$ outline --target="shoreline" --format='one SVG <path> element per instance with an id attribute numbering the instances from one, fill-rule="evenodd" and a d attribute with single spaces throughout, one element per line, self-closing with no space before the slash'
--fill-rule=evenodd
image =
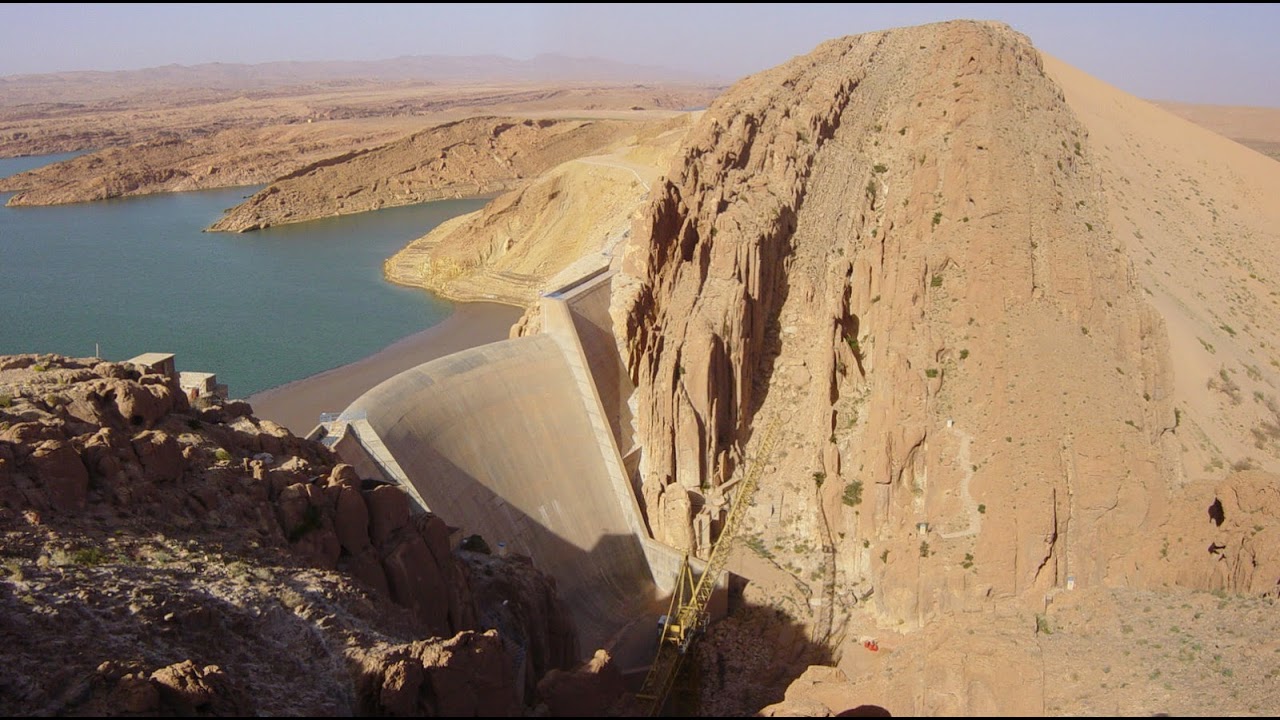
<path id="1" fill-rule="evenodd" d="M 507 339 L 511 328 L 523 314 L 523 308 L 492 302 L 468 302 L 456 304 L 452 313 L 440 323 L 403 338 L 380 350 L 357 361 L 251 395 L 247 399 L 258 418 L 270 420 L 287 428 L 297 436 L 306 436 L 318 423 L 322 412 L 340 412 L 361 395 L 383 381 L 413 367 L 461 350 Z"/>

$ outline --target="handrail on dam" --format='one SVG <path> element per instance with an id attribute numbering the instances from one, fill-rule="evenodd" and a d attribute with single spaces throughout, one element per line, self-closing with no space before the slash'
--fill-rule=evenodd
<path id="1" fill-rule="evenodd" d="M 693 647 L 708 623 L 707 607 L 721 573 L 725 568 L 732 552 L 732 544 L 766 464 L 773 453 L 779 423 L 776 416 L 768 427 L 749 471 L 739 485 L 736 496 L 702 574 L 695 582 L 687 551 L 684 556 L 667 614 L 663 616 L 658 652 L 641 688 L 636 696 L 643 716 L 657 716 L 665 705 L 685 657 Z"/>

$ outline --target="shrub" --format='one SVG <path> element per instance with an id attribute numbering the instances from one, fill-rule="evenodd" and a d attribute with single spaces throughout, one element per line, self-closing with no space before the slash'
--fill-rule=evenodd
<path id="1" fill-rule="evenodd" d="M 970 553 L 965 553 L 964 560 L 961 564 L 964 569 L 971 569 L 974 565 L 974 556 Z"/>
<path id="2" fill-rule="evenodd" d="M 1051 635 L 1053 632 L 1049 619 L 1043 614 L 1036 614 L 1036 633 L 1039 634 Z"/>
<path id="3" fill-rule="evenodd" d="M 925 370 L 926 377 L 932 379 L 938 377 L 938 370 L 935 368 L 930 368 Z"/>
<path id="4" fill-rule="evenodd" d="M 761 537 L 757 535 L 744 537 L 744 544 L 759 556 L 765 559 L 769 559 L 774 556 L 765 546 Z"/>
<path id="5" fill-rule="evenodd" d="M 887 166 L 883 164 L 877 164 L 873 166 L 873 172 L 880 174 L 887 172 Z"/>
<path id="6" fill-rule="evenodd" d="M 959 358 L 964 361 L 969 355 L 969 349 L 962 349 L 959 354 Z"/>
<path id="7" fill-rule="evenodd" d="M 932 219 L 932 225 L 936 226 L 940 224 L 942 217 L 942 212 L 935 212 Z"/>
<path id="8" fill-rule="evenodd" d="M 842 502 L 848 506 L 858 506 L 862 501 L 862 495 L 863 485 L 861 481 L 856 480 L 847 484 L 842 495 Z"/>
<path id="9" fill-rule="evenodd" d="M 937 274 L 934 274 L 931 279 L 930 283 L 931 287 L 936 288 L 941 287 L 943 281 L 941 275 Z"/>
<path id="10" fill-rule="evenodd" d="M 927 541 L 921 541 L 919 549 L 920 557 L 925 558 L 929 556 L 930 552 L 930 547 Z"/>
<path id="11" fill-rule="evenodd" d="M 821 471 L 811 473 L 816 486 L 820 488 L 823 484 L 826 478 L 826 473 Z"/>
<path id="12" fill-rule="evenodd" d="M 92 566 L 100 565 L 106 561 L 106 556 L 101 550 L 96 548 L 83 548 L 75 552 L 71 558 L 76 564 Z"/>
<path id="13" fill-rule="evenodd" d="M 7 408 L 11 407 L 12 403 L 12 396 L 8 394 L 0 394 L 0 408 Z"/>
<path id="14" fill-rule="evenodd" d="M 231 454 L 224 448 L 217 448 L 214 453 L 216 461 L 221 464 L 228 464 L 231 462 L 232 458 Z"/>
<path id="15" fill-rule="evenodd" d="M 977 508 L 977 511 L 981 514 L 985 514 L 986 510 L 986 505 L 984 504 L 979 504 Z"/>

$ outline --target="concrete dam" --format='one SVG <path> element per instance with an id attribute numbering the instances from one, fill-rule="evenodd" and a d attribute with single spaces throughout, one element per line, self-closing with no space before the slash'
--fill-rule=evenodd
<path id="1" fill-rule="evenodd" d="M 630 446 L 630 420 L 625 403 L 632 389 L 614 343 L 608 311 L 611 274 L 600 271 L 542 298 L 543 333 L 465 350 L 410 369 L 378 385 L 352 403 L 337 421 L 315 431 L 363 476 L 380 478 L 406 486 L 424 509 L 437 514 L 466 534 L 479 533 L 494 551 L 507 550 L 529 556 L 538 568 L 552 575 L 579 628 L 579 655 L 586 658 L 597 648 L 626 644 L 633 663 L 654 648 L 654 608 L 680 568 L 683 553 L 650 539 L 631 481 L 638 450 Z"/>

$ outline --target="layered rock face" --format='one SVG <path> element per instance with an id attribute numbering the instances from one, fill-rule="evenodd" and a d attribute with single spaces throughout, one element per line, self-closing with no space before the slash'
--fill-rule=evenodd
<path id="1" fill-rule="evenodd" d="M 508 190 L 523 181 L 567 160 L 589 154 L 630 133 L 630 123 L 613 121 L 534 120 L 482 117 L 446 123 L 372 150 L 359 150 L 313 163 L 279 179 L 229 212 L 208 230 L 244 232 L 272 226 L 448 198 L 467 197 Z"/>
<path id="2" fill-rule="evenodd" d="M 324 448 L 252 416 L 242 401 L 192 408 L 173 380 L 132 365 L 46 356 L 0 356 L 0 530 L 3 534 L 0 627 L 9 640 L 0 651 L 6 669 L 0 707 L 6 714 L 112 714 L 123 712 L 202 714 L 349 714 L 355 712 L 509 714 L 534 701 L 537 679 L 574 661 L 575 631 L 551 581 L 519 557 L 503 558 L 452 550 L 451 530 L 439 516 L 411 514 L 409 498 L 396 487 L 362 480 Z"/>
<path id="3" fill-rule="evenodd" d="M 867 596 L 881 619 L 913 628 L 949 610 L 984 607 L 1001 598 L 1039 602 L 1053 588 L 1148 580 L 1136 543 L 1166 511 L 1167 484 L 1178 472 L 1169 447 L 1174 427 L 1164 325 L 1141 301 L 1119 239 L 1111 231 L 1087 137 L 1026 39 L 1002 25 L 960 22 L 841 38 L 789 63 L 738 83 L 706 112 L 636 228 L 615 293 L 615 317 L 636 386 L 644 504 L 658 538 L 706 552 L 694 515 L 707 512 L 713 529 L 721 509 L 719 486 L 737 476 L 766 433 L 777 433 L 757 495 L 745 529 L 749 541 L 811 583 L 815 626 L 830 628 L 833 614 Z"/>

